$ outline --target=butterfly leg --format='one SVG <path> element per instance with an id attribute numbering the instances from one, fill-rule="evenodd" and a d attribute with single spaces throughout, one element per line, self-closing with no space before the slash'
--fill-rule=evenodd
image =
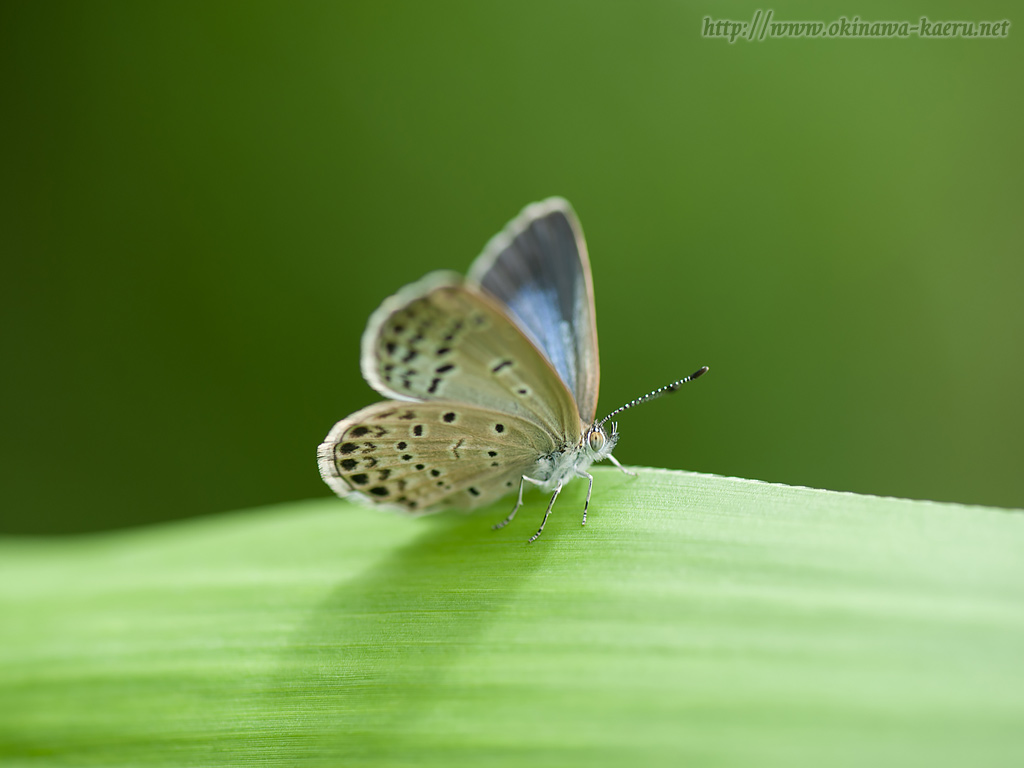
<path id="1" fill-rule="evenodd" d="M 622 466 L 619 462 L 613 455 L 609 454 L 608 459 L 618 468 L 624 473 L 630 476 L 635 477 L 638 475 Z"/>
<path id="2" fill-rule="evenodd" d="M 492 530 L 498 530 L 509 524 L 514 518 L 518 510 L 523 505 L 523 495 L 524 483 L 528 481 L 536 485 L 541 485 L 542 482 L 524 475 L 521 478 L 520 487 L 517 501 L 513 509 L 507 517 L 502 521 L 492 526 Z"/>
<path id="3" fill-rule="evenodd" d="M 529 539 L 527 543 L 533 543 L 541 534 L 545 526 L 554 504 L 562 488 L 562 484 L 559 483 L 552 496 L 541 524 L 537 532 Z"/>
<path id="4" fill-rule="evenodd" d="M 594 480 L 592 475 L 586 472 L 581 472 L 577 471 L 576 476 L 583 478 L 587 478 L 589 480 L 589 484 L 586 498 L 583 513 L 583 518 L 581 524 L 585 526 L 587 519 L 587 512 L 589 505 Z"/>

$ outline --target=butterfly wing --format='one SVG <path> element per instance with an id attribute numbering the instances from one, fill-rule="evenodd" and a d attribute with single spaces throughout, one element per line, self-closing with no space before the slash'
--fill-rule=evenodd
<path id="1" fill-rule="evenodd" d="M 599 358 L 591 270 L 582 230 L 572 207 L 562 198 L 551 198 L 527 207 L 490 241 L 471 267 L 468 279 L 505 305 L 511 317 L 543 352 L 574 396 L 581 417 L 588 425 L 594 421 L 599 389 Z"/>
<path id="2" fill-rule="evenodd" d="M 456 402 L 514 416 L 537 425 L 562 442 L 576 444 L 583 430 L 573 398 L 552 366 L 495 301 L 455 273 L 432 273 L 386 300 L 371 317 L 363 337 L 361 363 L 364 376 L 370 385 L 386 396 L 402 400 Z"/>
<path id="3" fill-rule="evenodd" d="M 529 474 L 539 459 L 557 448 L 550 434 L 530 420 L 464 403 L 383 401 L 363 409 L 338 422 L 318 449 L 318 462 L 322 477 L 340 497 L 348 495 L 414 513 L 426 513 L 449 507 L 475 508 L 487 504 L 514 490 L 523 474 Z"/>

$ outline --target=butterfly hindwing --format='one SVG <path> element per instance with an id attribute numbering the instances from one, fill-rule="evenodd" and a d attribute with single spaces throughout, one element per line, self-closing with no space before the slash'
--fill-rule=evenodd
<path id="1" fill-rule="evenodd" d="M 490 241 L 471 267 L 468 279 L 506 306 L 511 317 L 543 352 L 573 395 L 583 421 L 588 424 L 594 420 L 599 390 L 599 358 L 591 272 L 585 241 L 577 217 L 568 202 L 560 198 L 552 198 L 529 206 Z"/>
<path id="2" fill-rule="evenodd" d="M 454 273 L 433 273 L 386 300 L 370 319 L 362 344 L 363 375 L 376 390 L 389 397 L 412 400 L 456 402 L 517 416 L 537 424 L 557 439 L 573 444 L 580 438 L 582 426 L 572 395 L 546 358 L 511 320 L 500 305 Z"/>
<path id="3" fill-rule="evenodd" d="M 415 513 L 432 512 L 445 507 L 473 508 L 487 504 L 516 489 L 523 474 L 529 474 L 539 458 L 551 453 L 557 447 L 549 434 L 529 420 L 463 403 L 384 401 L 360 410 L 336 424 L 318 450 L 318 461 L 322 477 L 339 496 L 357 495 L 371 501 Z"/>

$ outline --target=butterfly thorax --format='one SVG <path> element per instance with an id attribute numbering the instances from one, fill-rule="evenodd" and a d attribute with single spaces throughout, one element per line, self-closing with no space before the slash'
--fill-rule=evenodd
<path id="1" fill-rule="evenodd" d="M 583 432 L 579 441 L 573 445 L 568 445 L 562 450 L 553 452 L 539 458 L 532 476 L 537 480 L 543 481 L 541 487 L 546 490 L 552 490 L 574 478 L 584 476 L 591 465 L 607 458 L 612 452 L 619 437 L 615 423 L 609 433 L 602 425 L 594 424 Z"/>

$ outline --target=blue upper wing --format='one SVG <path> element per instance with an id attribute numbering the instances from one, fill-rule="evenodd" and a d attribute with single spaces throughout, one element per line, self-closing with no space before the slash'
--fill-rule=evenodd
<path id="1" fill-rule="evenodd" d="M 588 425 L 594 421 L 598 396 L 600 371 L 591 272 L 583 234 L 575 214 L 568 202 L 560 198 L 551 198 L 527 207 L 490 241 L 470 269 L 469 279 L 506 306 L 511 318 L 547 357 L 574 397 L 582 420 Z"/>

